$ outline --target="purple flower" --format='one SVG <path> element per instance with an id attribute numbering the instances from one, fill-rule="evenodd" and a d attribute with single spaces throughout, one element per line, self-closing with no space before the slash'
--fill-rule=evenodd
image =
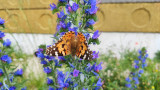
<path id="1" fill-rule="evenodd" d="M 130 78 L 128 76 L 126 79 L 127 82 L 131 82 Z"/>
<path id="2" fill-rule="evenodd" d="M 11 58 L 7 55 L 3 55 L 1 58 L 1 60 L 8 63 L 9 64 L 12 62 Z"/>
<path id="3" fill-rule="evenodd" d="M 79 85 L 77 83 L 73 85 L 73 87 L 77 87 Z"/>
<path id="4" fill-rule="evenodd" d="M 99 31 L 100 30 L 96 30 L 93 35 L 92 38 L 92 39 L 96 39 L 100 36 Z"/>
<path id="5" fill-rule="evenodd" d="M 65 82 L 65 75 L 61 72 L 63 71 L 58 71 L 57 69 L 57 77 L 58 83 L 60 88 L 64 88 L 69 87 L 69 83 L 67 82 L 71 81 L 67 79 L 65 83 L 64 80 Z"/>
<path id="6" fill-rule="evenodd" d="M 3 25 L 5 22 L 5 20 L 1 18 L 0 19 L 0 25 Z"/>
<path id="7" fill-rule="evenodd" d="M 53 70 L 48 67 L 44 67 L 44 72 L 48 74 L 52 72 L 52 71 Z"/>
<path id="8" fill-rule="evenodd" d="M 50 85 L 48 90 L 54 90 L 53 86 L 52 88 Z M 57 90 L 57 89 L 56 88 L 56 90 Z"/>
<path id="9" fill-rule="evenodd" d="M 0 76 L 4 75 L 3 74 L 3 70 L 1 68 L 0 70 Z"/>
<path id="10" fill-rule="evenodd" d="M 131 84 L 125 84 L 126 87 L 131 88 Z"/>
<path id="11" fill-rule="evenodd" d="M 79 7 L 79 5 L 75 3 L 73 3 L 72 8 L 73 11 L 77 11 L 77 10 Z"/>
<path id="12" fill-rule="evenodd" d="M 18 69 L 14 74 L 14 75 L 21 76 L 22 76 L 23 72 L 23 69 Z"/>
<path id="13" fill-rule="evenodd" d="M 11 41 L 8 39 L 7 39 L 3 42 L 3 46 L 9 47 L 11 45 Z"/>
<path id="14" fill-rule="evenodd" d="M 58 59 L 62 61 L 66 61 L 67 60 L 63 57 L 65 56 L 58 56 Z"/>
<path id="15" fill-rule="evenodd" d="M 96 53 L 96 51 L 93 51 L 92 56 L 93 54 L 93 58 L 91 59 L 96 59 L 100 56 L 98 56 L 99 52 Z"/>
<path id="16" fill-rule="evenodd" d="M 92 72 L 95 76 L 99 76 L 99 74 L 93 71 Z"/>
<path id="17" fill-rule="evenodd" d="M 65 29 L 67 27 L 65 23 L 65 22 L 60 21 L 60 23 L 58 23 L 62 26 L 61 27 Z"/>
<path id="18" fill-rule="evenodd" d="M 50 4 L 51 11 L 52 10 L 53 10 L 57 8 L 55 4 L 54 3 Z"/>
<path id="19" fill-rule="evenodd" d="M 50 84 L 48 85 L 53 84 L 53 80 L 48 78 L 47 79 L 47 84 Z"/>
<path id="20" fill-rule="evenodd" d="M 11 90 L 16 90 L 16 87 L 14 86 L 12 86 L 8 89 Z"/>
<path id="21" fill-rule="evenodd" d="M 99 78 L 99 80 L 97 82 L 96 86 L 102 86 L 101 78 Z"/>
<path id="22" fill-rule="evenodd" d="M 74 77 L 78 77 L 79 71 L 79 70 L 74 69 L 73 74 Z"/>
<path id="23" fill-rule="evenodd" d="M 4 37 L 5 36 L 4 32 L 0 31 L 0 39 Z"/>

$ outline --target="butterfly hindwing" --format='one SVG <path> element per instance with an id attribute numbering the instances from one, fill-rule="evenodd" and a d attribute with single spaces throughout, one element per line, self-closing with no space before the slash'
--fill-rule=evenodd
<path id="1" fill-rule="evenodd" d="M 82 33 L 78 33 L 77 37 L 78 41 L 78 45 L 76 55 L 80 58 L 86 60 L 91 60 L 93 56 L 92 55 L 92 50 L 91 52 L 88 48 L 88 45 L 86 41 L 85 37 Z"/>

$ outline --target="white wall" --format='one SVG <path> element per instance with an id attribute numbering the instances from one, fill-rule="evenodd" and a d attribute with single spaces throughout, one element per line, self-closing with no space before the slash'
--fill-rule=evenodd
<path id="1" fill-rule="evenodd" d="M 102 55 L 103 52 L 103 54 L 107 53 L 107 50 L 112 50 L 119 58 L 119 52 L 127 48 L 135 49 L 139 49 L 139 48 L 144 46 L 147 47 L 148 52 L 150 57 L 152 58 L 157 50 L 160 50 L 160 33 L 126 33 L 108 32 L 106 33 L 102 32 L 100 36 L 101 45 L 91 46 L 90 48 L 97 51 L 99 50 Z M 37 49 L 40 44 L 45 44 L 50 45 L 52 42 L 52 35 L 50 34 L 19 34 L 15 33 L 11 34 L 10 33 L 6 33 L 6 37 L 4 38 L 8 38 L 11 39 L 12 43 L 12 46 L 16 46 L 17 49 L 16 42 L 17 41 L 21 48 L 24 52 L 29 54 L 33 54 L 36 49 Z"/>

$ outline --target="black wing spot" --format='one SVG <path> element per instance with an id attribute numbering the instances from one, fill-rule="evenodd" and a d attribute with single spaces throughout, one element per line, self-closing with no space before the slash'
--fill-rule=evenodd
<path id="1" fill-rule="evenodd" d="M 62 48 L 64 48 L 65 44 L 62 44 Z"/>

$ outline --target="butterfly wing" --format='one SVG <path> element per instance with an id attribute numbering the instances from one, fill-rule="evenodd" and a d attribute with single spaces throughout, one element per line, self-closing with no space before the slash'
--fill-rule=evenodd
<path id="1" fill-rule="evenodd" d="M 82 59 L 87 60 L 92 60 L 93 54 L 92 56 L 92 51 L 88 49 L 88 45 L 86 41 L 85 37 L 82 33 L 78 33 L 77 37 L 78 41 L 78 46 L 76 52 L 76 56 Z"/>
<path id="2" fill-rule="evenodd" d="M 75 33 L 72 31 L 65 33 L 61 38 L 56 44 L 51 46 L 46 49 L 46 54 L 52 56 L 63 56 L 71 54 L 71 37 L 75 36 Z"/>

